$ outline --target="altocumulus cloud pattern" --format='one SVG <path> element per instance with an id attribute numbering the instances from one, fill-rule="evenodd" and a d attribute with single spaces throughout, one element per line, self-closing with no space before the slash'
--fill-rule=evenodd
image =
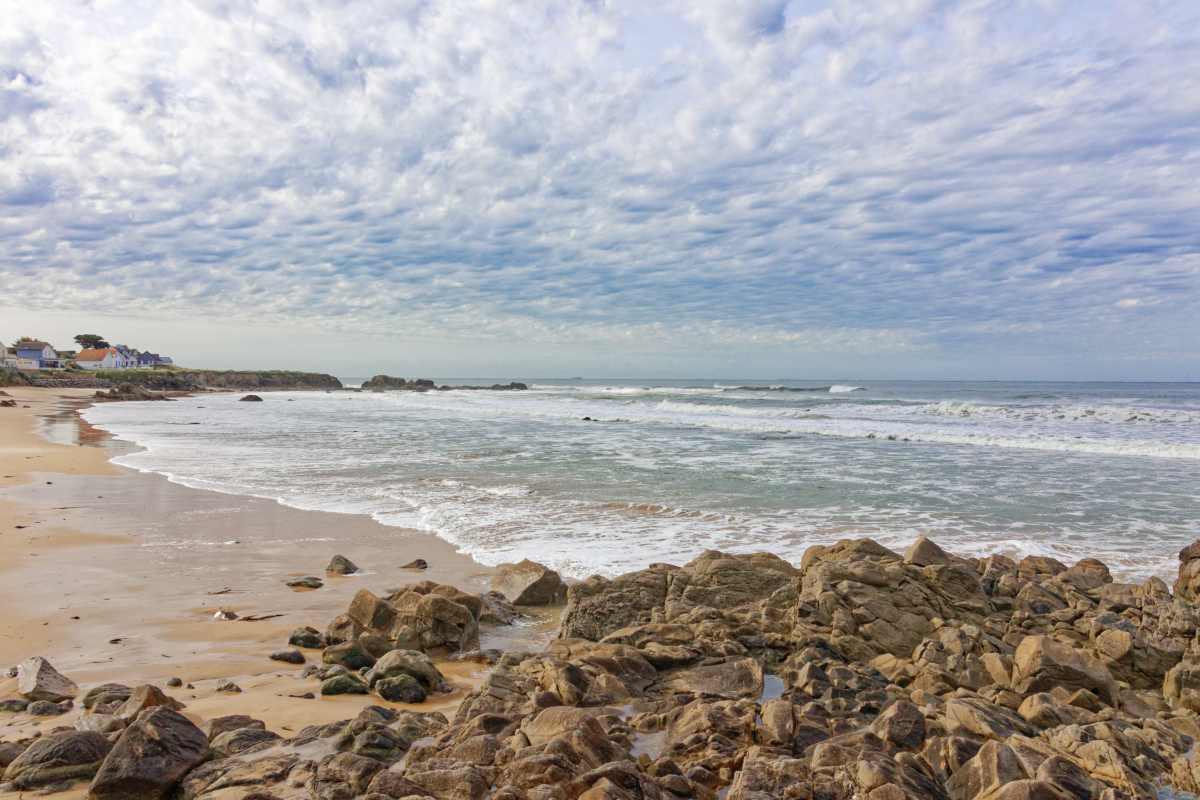
<path id="1" fill-rule="evenodd" d="M 5 1 L 0 34 L 0 277 L 8 302 L 57 309 L 87 307 L 117 296 L 129 310 L 395 330 L 418 326 L 447 338 L 608 343 L 651 339 L 662 345 L 878 352 L 949 348 L 991 339 L 1034 346 L 1048 337 L 1087 350 L 1165 359 L 1195 353 L 1200 302 L 1200 7 L 1196 3 L 1075 0 L 692 0 L 675 3 L 569 0 L 158 2 Z"/>

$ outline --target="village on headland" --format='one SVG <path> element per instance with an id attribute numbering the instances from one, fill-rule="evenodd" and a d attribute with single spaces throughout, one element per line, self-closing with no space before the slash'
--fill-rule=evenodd
<path id="1" fill-rule="evenodd" d="M 97 400 L 136 400 L 169 399 L 172 393 L 253 390 L 259 391 L 338 390 L 381 392 L 400 391 L 418 392 L 460 390 L 528 390 L 527 384 L 514 381 L 507 384 L 477 385 L 440 385 L 429 379 L 408 380 L 383 374 L 376 375 L 357 388 L 343 385 L 342 381 L 330 374 L 287 370 L 223 370 L 182 368 L 170 357 L 120 344 L 111 344 L 97 334 L 81 334 L 74 337 L 77 349 L 58 350 L 46 341 L 23 336 L 7 346 L 0 341 L 0 386 L 26 385 L 53 388 L 91 388 L 109 391 L 97 393 Z"/>

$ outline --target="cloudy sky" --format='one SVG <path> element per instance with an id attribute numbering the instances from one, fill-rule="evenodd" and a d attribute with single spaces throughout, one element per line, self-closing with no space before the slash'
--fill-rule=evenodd
<path id="1" fill-rule="evenodd" d="M 1200 4 L 1167 0 L 616 0 L 112 1 L 0 0 L 0 341 L 30 333 L 65 347 L 74 333 L 93 331 L 200 366 L 312 368 L 342 374 L 851 377 L 1200 379 Z"/>

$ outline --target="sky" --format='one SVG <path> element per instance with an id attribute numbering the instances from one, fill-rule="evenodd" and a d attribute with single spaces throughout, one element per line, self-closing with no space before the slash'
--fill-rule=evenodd
<path id="1" fill-rule="evenodd" d="M 91 332 L 201 367 L 312 369 L 342 375 L 676 377 L 1200 380 L 1200 3 L 1163 0 L 668 0 L 377 0 L 232 2 L 0 0 L 0 341 L 33 334 L 66 348 L 75 333 Z"/>

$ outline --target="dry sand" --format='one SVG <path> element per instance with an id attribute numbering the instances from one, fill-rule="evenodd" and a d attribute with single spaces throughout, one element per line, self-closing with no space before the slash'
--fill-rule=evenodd
<path id="1" fill-rule="evenodd" d="M 316 691 L 316 682 L 297 678 L 302 669 L 268 660 L 267 654 L 283 647 L 292 628 L 307 624 L 319 628 L 344 610 L 360 587 L 377 593 L 425 578 L 476 593 L 486 590 L 490 570 L 428 533 L 384 526 L 365 516 L 296 510 L 268 500 L 198 490 L 112 464 L 107 460 L 123 447 L 73 413 L 92 391 L 16 387 L 7 389 L 20 406 L 0 410 L 0 670 L 40 654 L 83 688 L 105 682 L 164 684 L 167 677 L 179 677 L 197 688 L 170 690 L 199 719 L 230 713 L 252 713 L 281 735 L 308 725 L 349 718 L 367 704 L 385 704 L 377 697 L 297 699 L 287 696 Z M 513 628 L 484 632 L 481 645 L 535 650 L 552 637 L 558 614 L 552 611 Z M 456 690 L 412 709 L 449 712 L 484 676 L 474 664 L 439 663 Z M 76 721 L 79 710 L 65 716 L 40 719 L 0 714 L 0 738 L 9 740 Z M 362 567 L 362 574 L 345 577 L 325 574 L 324 567 L 336 552 Z M 284 581 L 306 575 L 322 577 L 326 586 L 317 591 L 289 589 Z M 217 678 L 234 678 L 245 692 L 221 696 L 212 689 Z M 256 621 L 214 619 L 219 609 L 267 619 Z M 16 679 L 0 680 L 0 699 L 16 697 Z M 426 571 L 405 570 L 400 567 L 420 557 L 430 564 Z"/>

